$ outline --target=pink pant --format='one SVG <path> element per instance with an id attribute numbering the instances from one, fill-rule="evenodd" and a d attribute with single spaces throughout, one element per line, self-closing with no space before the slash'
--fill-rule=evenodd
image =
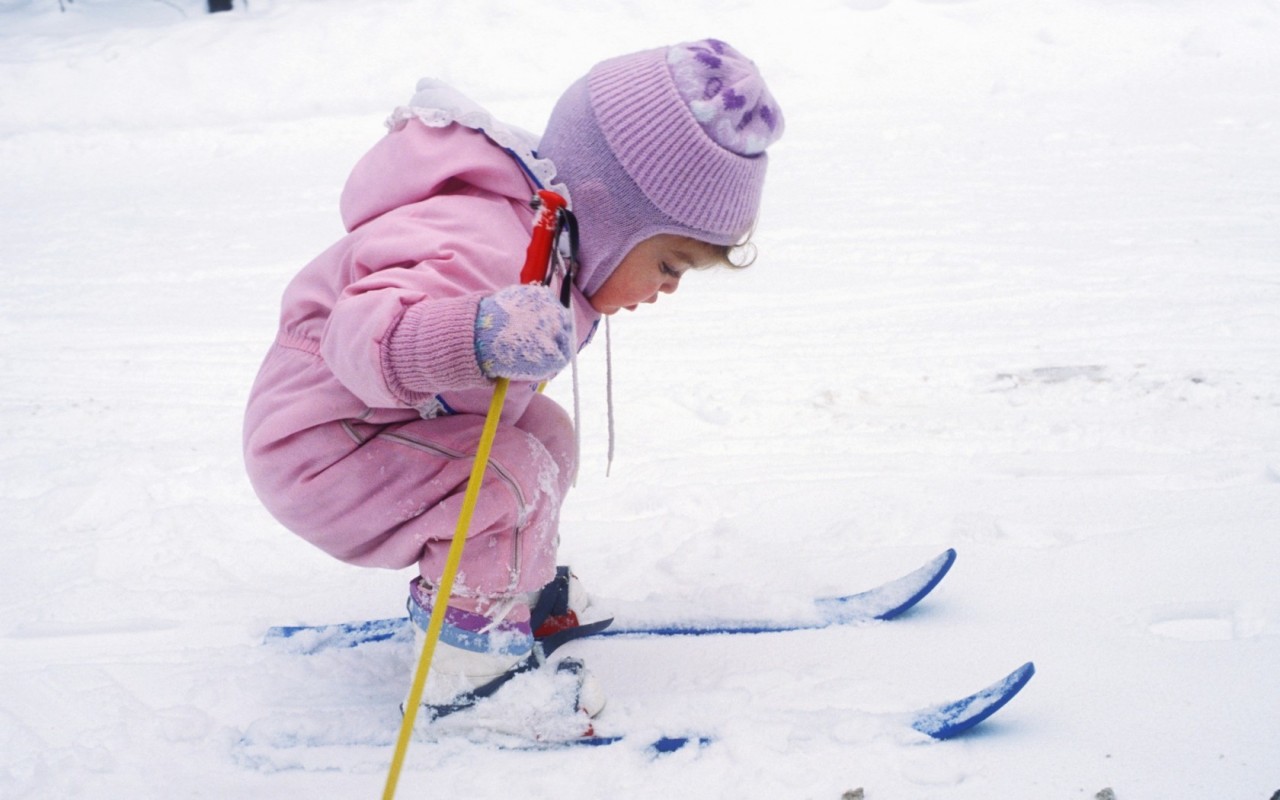
<path id="1" fill-rule="evenodd" d="M 457 522 L 484 420 L 476 415 L 463 414 L 385 425 L 374 425 L 351 420 L 312 428 L 273 445 L 261 463 L 249 465 L 255 488 L 269 509 L 283 524 L 336 558 L 359 565 L 401 569 L 417 562 L 422 575 L 434 584 L 441 577 Z M 454 594 L 463 597 L 503 597 L 536 590 L 554 578 L 560 506 L 577 467 L 572 420 L 555 402 L 537 394 L 514 425 L 500 424 L 472 520 Z"/>

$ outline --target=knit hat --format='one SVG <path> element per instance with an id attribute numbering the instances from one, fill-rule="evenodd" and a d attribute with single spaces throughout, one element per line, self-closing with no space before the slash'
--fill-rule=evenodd
<path id="1" fill-rule="evenodd" d="M 737 244 L 750 232 L 758 212 L 767 159 L 765 149 L 780 137 L 784 127 L 782 115 L 753 63 L 725 42 L 709 39 L 626 55 L 601 62 L 563 94 L 552 113 L 538 153 L 556 164 L 557 180 L 566 183 L 581 233 L 579 288 L 590 298 L 637 243 L 658 234 L 676 234 L 719 245 Z"/>

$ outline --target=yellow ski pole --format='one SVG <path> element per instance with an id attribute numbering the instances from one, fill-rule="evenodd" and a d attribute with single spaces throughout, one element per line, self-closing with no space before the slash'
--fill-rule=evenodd
<path id="1" fill-rule="evenodd" d="M 398 739 L 383 794 L 384 800 L 393 800 L 396 790 L 437 642 L 442 631 L 447 605 L 459 567 L 472 515 L 476 504 L 504 403 L 509 381 L 503 377 L 497 381 L 486 417 L 456 528 L 448 553 L 445 567 L 437 589 L 423 647 L 418 659 L 403 716 Z"/>
<path id="2" fill-rule="evenodd" d="M 436 593 L 424 643 L 417 662 L 396 745 L 383 793 L 383 800 L 393 800 L 434 654 L 443 626 L 447 605 L 460 564 L 471 520 L 477 501 L 504 404 L 509 382 L 505 377 L 496 380 L 492 399 L 487 412 L 454 535 L 447 556 L 446 563 Z M 541 283 L 547 280 L 550 261 L 562 213 L 568 207 L 564 198 L 551 191 L 539 190 L 536 205 L 539 209 L 521 275 L 521 283 Z M 569 297 L 565 294 L 561 297 L 567 307 Z"/>

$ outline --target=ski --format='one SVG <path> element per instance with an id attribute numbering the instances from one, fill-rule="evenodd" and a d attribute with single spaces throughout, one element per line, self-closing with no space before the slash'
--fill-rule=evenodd
<path id="1" fill-rule="evenodd" d="M 948 572 L 956 559 L 956 550 L 948 549 L 912 572 L 876 587 L 856 594 L 815 599 L 810 607 L 792 615 L 762 619 L 741 619 L 716 617 L 690 618 L 683 616 L 681 608 L 655 609 L 652 604 L 637 604 L 626 610 L 609 627 L 599 626 L 586 635 L 601 637 L 621 636 L 647 637 L 765 634 L 819 629 L 895 618 L 914 607 L 934 589 Z M 294 652 L 308 654 L 336 648 L 349 648 L 385 641 L 412 642 L 412 628 L 406 617 L 329 624 L 277 626 L 268 629 L 264 642 L 279 644 Z"/>
<path id="2" fill-rule="evenodd" d="M 342 738 L 334 735 L 335 728 L 326 724 L 318 730 L 289 730 L 287 725 L 275 724 L 264 730 L 251 728 L 236 744 L 237 757 L 256 768 L 287 769 L 327 769 L 334 750 L 365 749 L 375 760 L 392 745 L 390 740 L 375 736 L 375 741 L 360 738 L 344 744 Z M 1034 663 L 1028 662 L 989 686 L 962 698 L 890 719 L 934 740 L 948 740 L 961 736 L 992 716 L 1024 688 L 1035 672 Z M 592 733 L 586 736 L 566 739 L 541 740 L 495 735 L 473 741 L 475 745 L 510 751 L 542 751 L 634 745 L 654 758 L 691 748 L 701 749 L 713 745 L 716 738 L 706 734 L 660 735 L 648 740 L 623 733 Z M 443 742 L 453 737 L 446 733 L 423 743 Z M 347 726 L 339 724 L 337 730 Z"/>

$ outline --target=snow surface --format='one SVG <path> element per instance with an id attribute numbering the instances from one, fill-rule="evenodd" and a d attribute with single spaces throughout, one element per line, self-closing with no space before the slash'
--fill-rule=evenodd
<path id="1" fill-rule="evenodd" d="M 511 123 L 539 131 L 558 93 L 601 57 L 714 34 L 759 62 L 787 115 L 788 134 L 773 152 L 755 267 L 691 277 L 679 293 L 614 325 L 619 456 L 605 479 L 603 347 L 582 356 L 584 472 L 565 510 L 563 553 L 597 594 L 760 613 L 873 586 L 954 545 L 961 554 L 949 577 L 920 608 L 894 622 L 775 636 L 574 643 L 610 692 L 609 720 L 639 733 L 711 733 L 716 743 L 652 760 L 635 746 L 553 753 L 498 752 L 461 741 L 412 746 L 398 796 L 583 799 L 632 797 L 835 798 L 857 787 L 878 798 L 1094 798 L 1269 798 L 1280 784 L 1280 203 L 1280 5 L 1274 0 L 950 0 L 603 2 L 253 0 L 247 10 L 207 17 L 196 1 L 0 0 L 0 237 L 6 276 L 0 299 L 0 797 L 372 797 L 381 792 L 409 661 L 381 650 L 303 658 L 259 644 L 268 626 L 397 614 L 409 576 L 342 566 L 285 532 L 258 506 L 239 463 L 240 411 L 289 277 L 340 234 L 336 198 L 346 174 L 423 74 L 450 81 Z M 1031 658 L 1039 671 L 1022 695 L 967 738 L 936 745 L 902 730 L 895 715 L 972 692 Z M 286 743 L 310 731 L 337 744 L 246 754 L 246 733 Z M 568 404 L 568 380 L 551 389 Z"/>

